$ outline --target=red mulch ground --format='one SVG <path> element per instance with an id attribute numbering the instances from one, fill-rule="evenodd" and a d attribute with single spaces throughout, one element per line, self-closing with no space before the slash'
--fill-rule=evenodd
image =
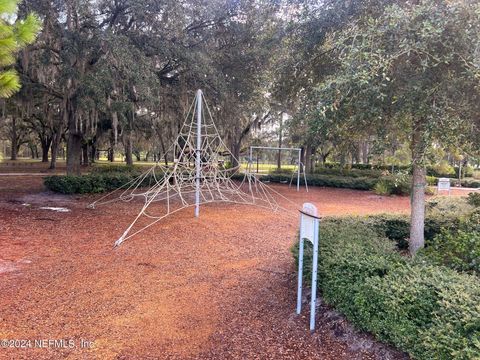
<path id="1" fill-rule="evenodd" d="M 326 325 L 313 334 L 308 333 L 307 305 L 301 318 L 294 315 L 296 283 L 290 251 L 297 230 L 298 216 L 293 213 L 276 213 L 240 205 L 204 206 L 199 219 L 194 219 L 192 208 L 179 212 L 151 227 L 114 250 L 111 246 L 136 214 L 136 208 L 124 203 L 93 210 L 84 208 L 93 197 L 80 196 L 72 197 L 43 193 L 42 178 L 37 176 L 0 176 L 0 339 L 63 339 L 76 341 L 73 349 L 53 347 L 32 349 L 0 348 L 0 359 L 376 359 L 395 359 L 406 357 L 389 349 L 378 350 L 366 336 L 350 342 Z M 380 197 L 368 192 L 336 189 L 312 188 L 308 194 L 275 184 L 276 189 L 298 204 L 308 200 L 317 205 L 322 215 L 355 214 L 408 211 L 410 199 L 403 197 Z M 72 212 L 62 213 L 38 209 L 47 205 L 68 207 Z M 81 339 L 93 342 L 93 348 L 80 348 Z M 359 342 L 366 342 L 368 346 L 359 346 Z"/>

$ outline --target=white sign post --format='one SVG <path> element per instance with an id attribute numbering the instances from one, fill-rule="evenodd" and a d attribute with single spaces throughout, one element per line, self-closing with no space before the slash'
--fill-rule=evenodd
<path id="1" fill-rule="evenodd" d="M 451 185 L 450 184 L 450 179 L 448 178 L 439 178 L 438 181 L 437 189 L 437 193 L 438 193 L 443 190 L 448 192 L 450 196 Z"/>
<path id="2" fill-rule="evenodd" d="M 312 274 L 311 296 L 310 317 L 310 329 L 312 332 L 315 328 L 316 293 L 317 285 L 318 255 L 319 231 L 319 220 L 317 208 L 312 203 L 304 203 L 302 210 L 300 212 L 300 228 L 299 251 L 298 278 L 297 301 L 297 314 L 301 314 L 302 296 L 303 264 L 304 252 L 304 239 L 309 240 L 313 245 Z"/>

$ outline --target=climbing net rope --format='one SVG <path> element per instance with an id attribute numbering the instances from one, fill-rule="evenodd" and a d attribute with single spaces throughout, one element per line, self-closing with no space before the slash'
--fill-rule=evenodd
<path id="1" fill-rule="evenodd" d="M 286 198 L 262 182 L 250 171 L 240 172 L 240 166 L 233 168 L 225 168 L 223 160 L 226 156 L 234 158 L 221 138 L 207 103 L 201 93 L 192 103 L 177 137 L 168 151 L 174 153 L 174 162 L 170 166 L 157 162 L 149 169 L 125 185 L 91 203 L 88 207 L 93 208 L 118 201 L 127 202 L 138 200 L 144 203 L 138 214 L 115 243 L 115 247 L 170 215 L 188 207 L 212 203 L 233 203 L 251 205 L 276 211 L 283 209 L 276 200 L 277 197 Z M 162 202 L 164 206 L 153 206 L 157 202 Z M 198 106 L 199 100 L 203 106 Z"/>

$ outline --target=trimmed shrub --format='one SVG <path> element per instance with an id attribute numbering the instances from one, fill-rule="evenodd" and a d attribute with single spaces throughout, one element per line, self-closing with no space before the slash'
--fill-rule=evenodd
<path id="1" fill-rule="evenodd" d="M 480 276 L 480 210 L 476 210 L 466 219 L 461 218 L 457 228 L 448 228 L 442 229 L 440 233 L 435 236 L 433 240 L 427 242 L 427 247 L 422 251 L 426 256 L 436 264 L 442 264 L 459 271 L 473 272 Z"/>
<path id="2" fill-rule="evenodd" d="M 477 279 L 471 276 L 459 274 L 446 268 L 424 264 L 407 263 L 403 266 L 396 267 L 383 277 L 373 276 L 366 279 L 361 285 L 353 300 L 355 309 L 358 314 L 354 321 L 365 329 L 375 334 L 380 340 L 388 342 L 409 353 L 413 358 L 424 359 L 473 359 L 480 356 L 479 332 L 480 328 L 480 287 Z"/>
<path id="3" fill-rule="evenodd" d="M 439 235 L 443 228 L 454 230 L 459 228 L 461 221 L 468 218 L 475 208 L 468 204 L 466 198 L 442 197 L 440 198 L 435 198 L 427 202 L 426 208 L 425 231 L 425 237 L 427 244 L 431 244 L 435 236 Z M 377 215 L 372 215 L 364 217 L 358 217 L 357 220 L 375 230 L 380 236 L 384 236 L 394 241 L 399 249 L 408 249 L 408 242 L 410 227 L 410 219 L 408 215 L 397 214 L 381 214 Z"/>
<path id="4" fill-rule="evenodd" d="M 315 174 L 326 175 L 330 175 L 348 177 L 363 177 L 378 178 L 382 176 L 386 171 L 371 169 L 358 169 L 354 168 L 350 169 L 332 168 L 324 167 L 317 167 L 314 172 Z"/>
<path id="5" fill-rule="evenodd" d="M 462 187 L 476 188 L 480 188 L 480 180 L 474 179 L 462 179 L 461 184 Z M 457 181 L 453 182 L 455 183 L 455 184 L 459 182 Z"/>
<path id="6" fill-rule="evenodd" d="M 480 193 L 469 193 L 468 196 L 467 200 L 468 204 L 474 207 L 480 207 Z"/>
<path id="7" fill-rule="evenodd" d="M 436 186 L 438 183 L 438 178 L 434 176 L 426 176 L 426 181 L 429 186 Z"/>
<path id="8" fill-rule="evenodd" d="M 377 182 L 377 180 L 373 178 L 363 178 L 345 177 L 326 175 L 312 174 L 307 176 L 307 182 L 309 186 L 318 186 L 342 188 L 347 188 L 361 190 L 371 190 Z M 270 174 L 261 177 L 260 179 L 266 182 L 285 183 L 289 183 L 291 179 L 291 174 Z M 300 178 L 300 184 L 304 186 L 304 179 Z M 297 181 L 295 177 L 293 181 Z"/>
<path id="9" fill-rule="evenodd" d="M 279 168 L 274 168 L 269 170 L 269 174 L 274 174 L 287 175 L 291 176 L 293 172 L 293 169 L 287 169 L 283 168 L 277 169 Z"/>
<path id="10" fill-rule="evenodd" d="M 114 173 L 95 173 L 87 175 L 75 176 L 49 176 L 44 178 L 44 184 L 49 190 L 65 194 L 75 194 L 98 193 L 111 191 L 119 188 L 136 179 L 140 175 L 135 172 L 127 173 L 129 172 L 118 173 L 112 172 Z M 153 179 L 151 176 L 147 176 L 140 185 L 140 187 L 149 185 Z M 157 179 L 160 177 L 157 174 Z"/>
<path id="11" fill-rule="evenodd" d="M 408 173 L 404 172 L 400 172 L 389 176 L 382 177 L 377 183 L 374 188 L 375 192 L 380 195 L 406 195 L 410 194 L 411 184 L 411 177 Z"/>
<path id="12" fill-rule="evenodd" d="M 375 193 L 375 194 L 384 196 L 391 195 L 391 187 L 389 183 L 389 182 L 384 179 L 382 179 L 376 183 L 373 190 Z"/>
<path id="13" fill-rule="evenodd" d="M 373 333 L 378 339 L 391 343 L 414 358 L 421 359 L 474 359 L 480 357 L 480 285 L 476 277 L 466 274 L 461 274 L 441 266 L 435 266 L 423 260 L 411 260 L 396 253 L 394 243 L 378 235 L 376 231 L 366 224 L 359 223 L 356 219 L 348 218 L 322 221 L 320 234 L 319 287 L 325 301 L 339 310 L 354 324 L 359 328 Z M 311 246 L 306 246 L 304 273 L 307 279 L 310 275 L 311 263 Z M 298 246 L 291 249 L 298 262 Z"/>

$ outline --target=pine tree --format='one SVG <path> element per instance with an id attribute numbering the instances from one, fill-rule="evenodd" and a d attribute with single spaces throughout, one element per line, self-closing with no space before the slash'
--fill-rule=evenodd
<path id="1" fill-rule="evenodd" d="M 19 0 L 0 0 L 0 98 L 7 98 L 11 96 L 20 89 L 21 85 L 18 75 L 14 69 L 10 67 L 15 61 L 15 54 L 24 47 L 34 42 L 37 35 L 41 28 L 41 23 L 39 18 L 34 14 L 29 14 L 23 19 L 17 19 L 17 5 Z"/>

